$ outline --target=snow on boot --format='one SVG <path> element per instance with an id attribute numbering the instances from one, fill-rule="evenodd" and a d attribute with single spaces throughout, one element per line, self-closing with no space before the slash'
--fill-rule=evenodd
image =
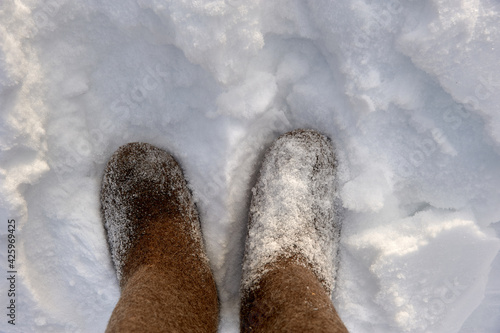
<path id="1" fill-rule="evenodd" d="M 241 289 L 242 298 L 241 313 L 240 311 L 242 332 L 264 331 L 278 329 L 286 331 L 346 332 L 345 328 L 336 313 L 330 299 L 334 286 L 340 225 L 337 218 L 334 203 L 336 192 L 336 161 L 333 147 L 328 138 L 312 130 L 297 130 L 285 134 L 278 138 L 266 153 L 256 185 L 252 190 L 253 194 L 250 208 Z"/>
<path id="2" fill-rule="evenodd" d="M 116 270 L 122 293 L 108 325 L 108 331 L 126 332 L 141 331 L 174 331 L 182 327 L 190 327 L 190 331 L 215 331 L 218 323 L 218 304 L 215 284 L 203 246 L 198 214 L 180 167 L 171 155 L 160 149 L 145 143 L 130 143 L 119 148 L 113 155 L 107 165 L 102 182 L 101 195 L 102 214 L 114 265 Z"/>

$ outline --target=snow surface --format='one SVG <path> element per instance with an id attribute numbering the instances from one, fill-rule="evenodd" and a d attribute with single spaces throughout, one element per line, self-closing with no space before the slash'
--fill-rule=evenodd
<path id="1" fill-rule="evenodd" d="M 0 216 L 17 220 L 17 326 L 8 325 L 4 314 L 0 324 L 1 332 L 102 332 L 120 293 L 106 243 L 99 208 L 99 189 L 105 162 L 120 145 L 132 141 L 145 141 L 170 151 L 181 163 L 200 210 L 203 233 L 222 302 L 220 332 L 237 332 L 238 294 L 250 191 L 265 148 L 280 134 L 298 127 L 314 128 L 333 138 L 338 152 L 339 195 L 345 208 L 337 283 L 333 301 L 351 332 L 497 332 L 500 328 L 499 240 L 500 224 L 500 66 L 500 5 L 497 0 L 344 1 L 310 0 L 243 1 L 121 0 L 21 0 L 0 2 Z M 0 279 L 1 301 L 6 302 L 7 279 Z M 1 267 L 7 267 L 6 244 L 0 252 Z M 1 244 L 6 242 L 7 226 L 0 229 Z"/>

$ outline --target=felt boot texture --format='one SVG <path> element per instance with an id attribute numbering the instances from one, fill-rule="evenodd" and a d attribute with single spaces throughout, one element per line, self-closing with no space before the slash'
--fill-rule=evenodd
<path id="1" fill-rule="evenodd" d="M 348 332 L 336 312 L 330 298 L 334 287 L 340 227 L 335 207 L 336 185 L 336 160 L 333 146 L 328 138 L 312 130 L 296 130 L 283 135 L 275 141 L 265 155 L 257 182 L 252 191 L 253 195 L 250 207 L 241 290 L 240 328 L 244 332 Z"/>
<path id="2" fill-rule="evenodd" d="M 296 263 L 294 259 L 278 259 L 269 269 L 258 282 L 256 288 L 252 288 L 245 296 L 242 302 L 240 332 L 301 332 L 330 333 L 341 333 L 348 332 L 337 313 L 324 287 L 310 269 Z"/>
<path id="3" fill-rule="evenodd" d="M 121 296 L 108 324 L 107 332 L 216 332 L 218 323 L 218 301 L 216 287 L 203 246 L 198 214 L 180 167 L 172 156 L 160 149 L 145 143 L 130 143 L 119 148 L 110 159 L 105 170 L 101 190 L 101 204 L 103 218 L 113 262 L 116 270 L 121 289 Z"/>

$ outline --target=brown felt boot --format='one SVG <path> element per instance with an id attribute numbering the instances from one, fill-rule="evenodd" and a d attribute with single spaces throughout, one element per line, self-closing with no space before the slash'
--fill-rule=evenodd
<path id="1" fill-rule="evenodd" d="M 121 297 L 114 310 L 108 324 L 107 332 L 216 332 L 218 324 L 218 301 L 215 283 L 204 251 L 198 215 L 181 169 L 172 156 L 160 149 L 145 143 L 130 143 L 119 148 L 108 162 L 103 179 L 101 191 L 102 212 L 112 257 L 121 289 Z"/>
<path id="2" fill-rule="evenodd" d="M 241 291 L 242 301 L 240 315 L 241 332 L 348 332 L 338 316 L 331 301 L 337 262 L 337 254 L 340 225 L 336 216 L 334 201 L 336 193 L 336 161 L 332 144 L 325 136 L 310 130 L 296 130 L 279 137 L 266 154 L 253 193 L 250 209 Z"/>

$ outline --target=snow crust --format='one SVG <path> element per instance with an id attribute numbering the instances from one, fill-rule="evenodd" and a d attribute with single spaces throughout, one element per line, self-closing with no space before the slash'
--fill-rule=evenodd
<path id="1" fill-rule="evenodd" d="M 200 211 L 203 234 L 220 293 L 222 308 L 221 333 L 238 331 L 238 298 L 245 233 L 251 191 L 265 149 L 282 133 L 299 127 L 315 128 L 332 138 L 338 152 L 338 192 L 344 209 L 339 268 L 333 301 L 348 329 L 353 332 L 497 332 L 500 328 L 498 296 L 500 209 L 500 93 L 500 6 L 496 0 L 350 1 L 310 0 L 243 1 L 119 0 L 100 1 L 24 0 L 0 2 L 0 210 L 2 218 L 17 220 L 17 326 L 0 321 L 0 332 L 102 332 L 120 294 L 99 211 L 99 190 L 105 163 L 119 146 L 132 141 L 148 142 L 171 152 L 181 164 Z M 5 249 L 7 227 L 0 229 L 0 242 Z M 6 251 L 0 251 L 2 266 L 7 262 Z M 6 290 L 7 280 L 2 279 L 0 290 Z"/>

